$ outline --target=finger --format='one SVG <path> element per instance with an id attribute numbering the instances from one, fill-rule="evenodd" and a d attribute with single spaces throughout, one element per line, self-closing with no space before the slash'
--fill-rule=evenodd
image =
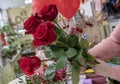
<path id="1" fill-rule="evenodd" d="M 102 63 L 107 63 L 105 61 L 98 59 L 95 60 L 97 61 L 101 64 Z"/>

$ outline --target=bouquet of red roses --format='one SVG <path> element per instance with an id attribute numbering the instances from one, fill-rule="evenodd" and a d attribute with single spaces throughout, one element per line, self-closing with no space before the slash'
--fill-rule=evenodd
<path id="1" fill-rule="evenodd" d="M 40 11 L 40 12 L 30 16 L 25 22 L 24 25 L 24 29 L 27 31 L 24 33 L 28 34 L 32 34 L 34 38 L 33 43 L 34 47 L 37 48 L 40 46 L 45 49 L 44 50 L 43 52 L 47 60 L 44 60 L 36 56 L 30 57 L 23 57 L 19 60 L 19 64 L 22 71 L 28 76 L 32 77 L 36 75 L 38 75 L 42 83 L 44 80 L 44 84 L 45 84 L 45 81 L 50 82 L 47 84 L 53 84 L 53 80 L 55 82 L 67 80 L 68 74 L 68 70 L 71 75 L 70 75 L 72 78 L 72 83 L 74 84 L 78 84 L 79 80 L 80 71 L 80 67 L 85 67 L 90 63 L 97 63 L 96 61 L 87 51 L 89 47 L 89 44 L 87 40 L 82 38 L 79 38 L 77 35 L 73 34 L 67 34 L 64 30 L 63 32 L 63 28 L 61 28 L 57 22 L 57 18 L 58 12 L 56 5 L 52 4 L 48 4 L 50 5 L 45 5 Z M 44 63 L 47 61 L 52 61 L 52 63 L 48 64 Z M 34 73 L 39 72 L 36 74 Z"/>

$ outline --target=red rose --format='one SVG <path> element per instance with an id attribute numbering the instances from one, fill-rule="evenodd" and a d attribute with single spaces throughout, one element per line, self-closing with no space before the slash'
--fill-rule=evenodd
<path id="1" fill-rule="evenodd" d="M 37 16 L 33 16 L 33 15 L 27 19 L 24 23 L 24 29 L 27 31 L 24 33 L 29 34 L 34 34 L 38 25 L 42 22 L 37 20 Z M 39 17 L 39 19 L 40 19 L 40 18 Z"/>
<path id="2" fill-rule="evenodd" d="M 62 81 L 66 76 L 66 68 L 62 68 L 64 69 L 57 70 L 55 73 L 55 76 L 53 77 L 53 81 L 57 81 L 61 80 Z"/>
<path id="3" fill-rule="evenodd" d="M 52 4 L 48 4 L 50 5 L 46 5 L 41 9 L 40 13 L 40 17 L 45 21 L 52 21 L 57 17 L 58 13 L 58 11 L 56 5 Z"/>
<path id="4" fill-rule="evenodd" d="M 34 35 L 34 41 L 33 41 L 35 49 L 38 45 L 39 46 L 49 44 L 56 40 L 57 36 L 55 32 L 55 27 L 53 23 L 49 21 L 45 22 L 47 23 L 42 23 L 38 26 L 36 31 Z"/>
<path id="5" fill-rule="evenodd" d="M 33 56 L 35 57 L 23 57 L 19 60 L 19 64 L 20 68 L 25 74 L 29 76 L 35 73 L 34 72 L 34 71 L 39 68 L 41 64 L 41 60 L 37 57 Z"/>

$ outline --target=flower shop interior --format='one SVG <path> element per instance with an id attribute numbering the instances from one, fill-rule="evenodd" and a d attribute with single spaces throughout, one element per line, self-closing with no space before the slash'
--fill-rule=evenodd
<path id="1" fill-rule="evenodd" d="M 116 67 L 120 65 L 120 58 L 116 51 L 120 52 L 120 46 L 117 51 L 117 47 L 120 43 L 115 40 L 120 37 L 111 32 L 118 32 L 117 28 L 120 28 L 120 0 L 0 0 L 0 84 L 120 84 L 120 75 L 115 68 L 113 71 L 112 67 Z M 112 37 L 116 42 L 112 44 Z M 99 58 L 100 53 L 103 57 L 99 59 Z M 110 53 L 111 58 L 112 59 L 108 58 Z M 93 54 L 98 52 L 99 54 Z M 94 56 L 94 55 L 98 55 L 98 57 Z M 106 61 L 107 57 L 109 60 Z M 100 49 L 95 49 L 98 48 Z M 120 72 L 120 67 L 119 70 Z"/>

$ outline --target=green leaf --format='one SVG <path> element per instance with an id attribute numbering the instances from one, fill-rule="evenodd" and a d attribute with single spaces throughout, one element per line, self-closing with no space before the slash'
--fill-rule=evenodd
<path id="1" fill-rule="evenodd" d="M 79 62 L 82 66 L 86 67 L 87 66 L 86 61 L 82 55 L 80 59 L 79 58 Z"/>
<path id="2" fill-rule="evenodd" d="M 64 32 L 60 27 L 59 29 L 56 25 L 55 31 L 58 36 L 60 36 L 65 37 L 65 33 Z"/>
<path id="3" fill-rule="evenodd" d="M 72 58 L 72 65 L 79 67 L 80 66 L 85 66 L 86 68 L 86 62 L 87 62 L 83 55 L 83 49 L 80 49 L 76 57 Z"/>
<path id="4" fill-rule="evenodd" d="M 46 70 L 45 71 L 44 76 L 45 80 L 49 80 L 53 78 L 55 74 L 56 68 L 55 69 L 55 64 L 50 64 Z"/>
<path id="5" fill-rule="evenodd" d="M 66 52 L 67 57 L 70 58 L 71 58 L 77 55 L 77 51 L 73 48 L 69 48 Z"/>
<path id="6" fill-rule="evenodd" d="M 60 29 L 57 27 L 56 26 L 55 31 L 58 36 L 61 36 L 61 32 L 62 33 Z"/>
<path id="7" fill-rule="evenodd" d="M 58 70 L 65 67 L 63 66 L 66 66 L 67 62 L 67 56 L 63 56 L 59 58 L 56 64 L 56 69 Z"/>
<path id="8" fill-rule="evenodd" d="M 57 41 L 61 42 L 65 44 L 66 44 L 66 38 L 61 36 L 59 37 L 58 37 Z"/>
<path id="9" fill-rule="evenodd" d="M 48 58 L 53 58 L 54 57 L 51 53 L 51 51 L 45 51 L 45 56 Z"/>
<path id="10" fill-rule="evenodd" d="M 31 80 L 29 79 L 31 78 L 26 76 L 25 79 L 26 77 L 26 83 L 29 84 L 33 84 Z"/>
<path id="11" fill-rule="evenodd" d="M 78 61 L 79 60 L 73 59 L 72 62 L 71 66 L 72 65 L 73 65 L 77 67 L 80 67 L 81 66 Z"/>
<path id="12" fill-rule="evenodd" d="M 6 25 L 1 29 L 5 32 L 10 32 L 10 26 Z"/>
<path id="13" fill-rule="evenodd" d="M 33 75 L 33 80 L 35 84 L 40 84 L 41 82 L 40 77 L 36 75 L 34 77 Z"/>
<path id="14" fill-rule="evenodd" d="M 85 39 L 81 38 L 80 42 L 79 43 L 82 48 L 88 49 L 89 47 L 89 42 Z"/>
<path id="15" fill-rule="evenodd" d="M 58 57 L 66 56 L 65 55 L 64 49 L 63 51 L 62 49 L 58 51 L 53 51 L 53 54 Z"/>
<path id="16" fill-rule="evenodd" d="M 61 56 L 65 56 L 65 54 L 64 50 L 55 45 L 50 45 L 50 50 L 51 48 L 52 55 L 54 55 L 54 57 L 60 58 Z"/>
<path id="17" fill-rule="evenodd" d="M 78 60 L 78 61 L 81 65 L 86 67 L 86 60 L 83 56 L 83 49 L 81 49 L 78 54 L 76 59 Z"/>
<path id="18" fill-rule="evenodd" d="M 61 48 L 59 46 L 55 45 L 48 45 L 49 49 L 52 51 L 60 50 Z"/>
<path id="19" fill-rule="evenodd" d="M 79 82 L 79 77 L 80 71 L 80 67 L 73 66 L 72 69 L 72 75 L 71 73 L 72 77 L 72 84 L 78 84 Z"/>
<path id="20" fill-rule="evenodd" d="M 107 62 L 109 62 L 115 64 L 120 65 L 120 56 L 114 58 Z"/>
<path id="21" fill-rule="evenodd" d="M 84 57 L 86 57 L 88 61 L 93 62 L 95 61 L 94 57 L 89 54 L 88 54 Z"/>
<path id="22" fill-rule="evenodd" d="M 84 56 L 86 58 L 88 62 L 99 64 L 99 62 L 97 62 L 93 56 L 88 53 Z"/>
<path id="23" fill-rule="evenodd" d="M 77 36 L 73 34 L 69 34 L 67 37 L 67 44 L 71 47 L 73 47 L 77 45 L 79 41 L 79 40 L 78 36 Z"/>

